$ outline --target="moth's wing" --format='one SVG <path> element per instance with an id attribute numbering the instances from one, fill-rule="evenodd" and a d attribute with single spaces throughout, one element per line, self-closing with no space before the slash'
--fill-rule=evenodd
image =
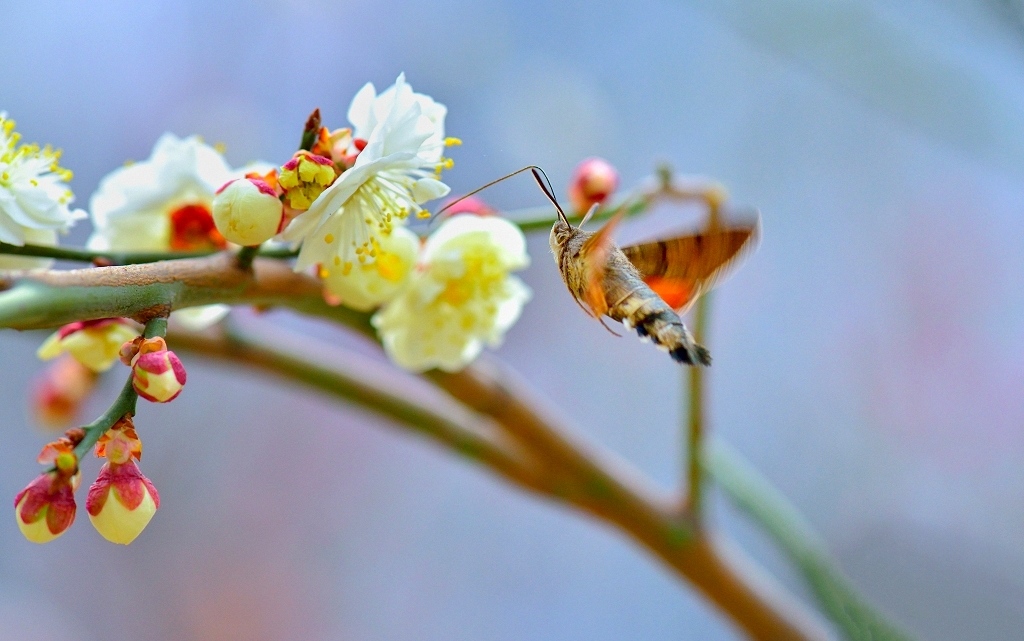
<path id="1" fill-rule="evenodd" d="M 640 272 L 645 282 L 671 307 L 682 315 L 704 293 L 712 288 L 738 264 L 740 258 L 755 248 L 760 235 L 760 217 L 752 221 L 724 226 L 713 226 L 702 232 L 664 240 L 628 246 L 621 249 L 627 258 Z"/>
<path id="2" fill-rule="evenodd" d="M 583 274 L 585 285 L 583 299 L 598 319 L 607 312 L 608 307 L 603 284 L 609 256 L 614 244 L 612 238 L 613 233 L 622 218 L 621 212 L 609 220 L 582 244 L 580 255 L 583 266 Z"/>

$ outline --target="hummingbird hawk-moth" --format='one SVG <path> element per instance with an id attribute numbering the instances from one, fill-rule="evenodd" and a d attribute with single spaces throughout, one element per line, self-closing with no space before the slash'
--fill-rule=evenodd
<path id="1" fill-rule="evenodd" d="M 603 316 L 607 316 L 630 329 L 635 328 L 641 339 L 648 339 L 667 352 L 676 361 L 690 365 L 710 365 L 711 357 L 707 349 L 697 343 L 679 316 L 686 312 L 700 296 L 708 291 L 737 263 L 737 259 L 756 245 L 760 230 L 759 218 L 726 226 L 714 219 L 700 232 L 652 242 L 619 247 L 613 241 L 612 234 L 622 216 L 620 212 L 594 233 L 581 229 L 596 207 L 592 207 L 577 228 L 572 226 L 554 196 L 534 168 L 533 175 L 557 211 L 558 217 L 551 230 L 549 241 L 557 266 L 570 293 L 583 310 L 603 323 Z"/>

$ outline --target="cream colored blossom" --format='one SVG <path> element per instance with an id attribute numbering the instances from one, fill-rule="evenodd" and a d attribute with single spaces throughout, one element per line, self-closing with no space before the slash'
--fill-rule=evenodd
<path id="1" fill-rule="evenodd" d="M 421 206 L 428 201 L 446 195 L 450 188 L 438 179 L 440 169 L 451 164 L 443 158 L 445 108 L 428 97 L 414 93 L 402 74 L 397 78 L 395 85 L 378 96 L 372 84 L 366 85 L 356 96 L 348 113 L 355 130 L 355 140 L 360 150 L 353 166 L 345 171 L 311 203 L 307 210 L 295 218 L 284 231 L 284 240 L 303 243 L 295 269 L 300 270 L 319 264 L 330 269 L 336 258 L 342 268 L 352 269 L 356 263 L 368 261 L 375 243 L 410 216 L 428 216 Z"/>
<path id="2" fill-rule="evenodd" d="M 57 232 L 66 232 L 75 221 L 85 217 L 85 211 L 69 208 L 74 196 L 64 183 L 71 179 L 71 172 L 59 166 L 60 151 L 47 146 L 42 148 L 35 144 L 20 144 L 20 135 L 14 129 L 16 124 L 0 111 L 0 242 L 21 246 L 31 244 L 53 246 L 57 245 Z M 0 256 L 0 268 L 9 269 L 44 266 L 52 261 L 37 258 Z"/>
<path id="3" fill-rule="evenodd" d="M 94 372 L 102 372 L 108 370 L 119 357 L 119 350 L 124 343 L 132 340 L 142 332 L 131 320 L 120 318 L 111 318 L 89 321 L 80 321 L 66 325 L 46 339 L 36 353 L 41 360 L 50 360 L 67 352 L 80 363 Z"/>
<path id="4" fill-rule="evenodd" d="M 345 306 L 361 311 L 368 311 L 385 303 L 394 298 L 411 277 L 416 264 L 420 241 L 417 235 L 405 227 L 396 227 L 388 234 L 381 236 L 371 260 L 357 263 L 347 271 L 340 266 L 323 267 L 321 271 L 324 281 L 325 291 Z"/>
<path id="5" fill-rule="evenodd" d="M 502 342 L 505 332 L 515 323 L 531 293 L 525 284 L 509 272 L 525 268 L 529 263 L 522 232 L 513 224 L 499 218 L 461 214 L 448 219 L 426 242 L 418 270 L 407 287 L 372 319 L 388 354 L 401 367 L 413 371 L 423 371 L 434 367 L 449 371 L 458 371 L 475 359 L 486 345 L 496 348 Z"/>
<path id="6" fill-rule="evenodd" d="M 242 176 L 240 171 L 233 172 L 221 154 L 196 136 L 181 138 L 166 132 L 157 142 L 149 158 L 114 170 L 103 179 L 89 202 L 94 231 L 88 243 L 90 249 L 130 251 L 188 251 L 222 249 L 228 244 L 216 227 L 212 214 L 212 207 L 216 190 L 233 178 Z M 173 314 L 174 319 L 192 327 L 201 328 L 223 318 L 229 307 L 217 305 L 178 311 Z"/>

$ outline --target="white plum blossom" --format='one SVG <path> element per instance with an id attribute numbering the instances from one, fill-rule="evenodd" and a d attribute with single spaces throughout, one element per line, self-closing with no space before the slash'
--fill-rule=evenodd
<path id="1" fill-rule="evenodd" d="M 35 144 L 20 144 L 20 134 L 14 131 L 15 123 L 5 112 L 0 112 L 0 242 L 21 246 L 28 244 L 55 246 L 57 242 L 57 232 L 66 232 L 75 221 L 87 215 L 81 210 L 68 207 L 75 197 L 65 183 L 71 179 L 71 172 L 59 166 L 60 151 L 47 146 L 42 148 Z M 0 268 L 25 268 L 49 264 L 49 259 L 0 256 Z"/>
<path id="2" fill-rule="evenodd" d="M 505 332 L 515 323 L 531 293 L 527 286 L 509 272 L 525 268 L 529 263 L 524 236 L 517 226 L 501 218 L 459 214 L 445 221 L 425 244 L 418 269 L 407 287 L 371 319 L 388 354 L 400 367 L 416 372 L 437 368 L 447 371 L 458 371 L 477 357 L 485 345 L 496 348 L 502 342 Z"/>
<path id="3" fill-rule="evenodd" d="M 90 211 L 95 229 L 88 243 L 90 249 L 130 251 L 189 251 L 226 248 L 227 243 L 216 227 L 212 214 L 215 192 L 228 181 L 241 175 L 241 171 L 233 171 L 220 153 L 196 136 L 181 138 L 166 132 L 157 142 L 149 158 L 114 170 L 103 179 L 90 201 Z M 200 328 L 215 323 L 227 313 L 228 306 L 214 305 L 183 310 L 175 313 L 174 318 L 192 327 Z"/>
<path id="4" fill-rule="evenodd" d="M 341 268 L 322 268 L 321 273 L 326 294 L 346 306 L 359 311 L 368 311 L 389 301 L 397 295 L 410 279 L 416 266 L 420 242 L 419 236 L 405 227 L 396 227 L 388 234 L 382 235 L 376 247 L 377 256 L 373 260 L 359 263 L 347 271 Z"/>
<path id="5" fill-rule="evenodd" d="M 451 164 L 442 155 L 445 144 L 455 142 L 444 138 L 444 120 L 446 108 L 424 95 L 414 93 L 402 74 L 395 84 L 378 96 L 372 84 L 367 84 L 355 97 L 349 111 L 349 119 L 354 127 L 354 144 L 361 149 L 352 167 L 346 170 L 312 202 L 308 209 L 296 217 L 284 231 L 283 238 L 291 242 L 303 242 L 295 270 L 302 270 L 318 263 L 330 270 L 334 267 L 351 270 L 356 263 L 371 261 L 376 258 L 374 242 L 411 216 L 424 216 L 422 204 L 448 194 L 449 187 L 437 179 L 440 169 Z"/>
<path id="6" fill-rule="evenodd" d="M 220 153 L 196 136 L 181 138 L 166 132 L 157 142 L 149 158 L 114 170 L 103 179 L 89 204 L 95 230 L 89 241 L 90 248 L 104 250 L 166 251 L 222 248 L 227 245 L 213 223 L 212 204 L 216 190 L 236 176 Z"/>

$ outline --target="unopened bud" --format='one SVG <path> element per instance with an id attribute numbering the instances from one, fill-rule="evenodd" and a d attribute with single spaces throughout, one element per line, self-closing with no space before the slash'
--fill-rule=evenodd
<path id="1" fill-rule="evenodd" d="M 53 428 L 64 427 L 74 422 L 78 416 L 84 402 L 95 388 L 99 375 L 83 365 L 70 355 L 65 355 L 49 366 L 35 382 L 32 391 L 32 411 L 37 422 L 44 427 Z"/>
<path id="2" fill-rule="evenodd" d="M 75 477 L 69 477 L 60 471 L 57 470 L 41 474 L 15 497 L 16 521 L 21 532 L 30 541 L 36 543 L 45 543 L 53 540 L 63 534 L 74 521 L 76 506 L 74 497 Z"/>
<path id="3" fill-rule="evenodd" d="M 442 208 L 446 217 L 462 213 L 467 213 L 482 216 L 487 216 L 496 214 L 496 210 L 480 198 L 473 196 L 469 196 L 458 200 L 448 201 L 455 203 L 450 205 L 446 203 Z"/>
<path id="4" fill-rule="evenodd" d="M 229 182 L 220 188 L 213 201 L 213 218 L 220 233 L 230 242 L 245 246 L 253 246 L 261 244 L 274 236 L 280 228 L 285 209 L 272 186 L 262 180 L 250 178 L 244 178 Z"/>
<path id="5" fill-rule="evenodd" d="M 186 372 L 181 362 L 173 352 L 166 349 L 166 344 L 161 337 L 145 340 L 132 362 L 133 374 L 133 387 L 140 397 L 153 402 L 167 402 L 173 400 L 181 391 L 186 381 Z"/>
<path id="6" fill-rule="evenodd" d="M 48 338 L 38 349 L 37 354 L 42 360 L 49 360 L 57 357 L 64 353 L 69 353 L 83 365 L 96 372 L 106 371 L 118 360 L 119 350 L 124 342 L 133 339 L 141 332 L 133 322 L 123 318 L 103 319 L 77 322 L 66 325 Z"/>
<path id="7" fill-rule="evenodd" d="M 143 475 L 135 462 L 130 460 L 123 464 L 107 463 L 103 465 L 97 479 L 90 488 L 87 496 L 86 507 L 90 520 L 97 531 L 108 541 L 126 545 L 132 542 L 146 527 L 159 507 L 159 496 L 153 484 Z"/>
<path id="8" fill-rule="evenodd" d="M 617 188 L 619 179 L 617 170 L 603 158 L 592 157 L 581 162 L 575 169 L 572 176 L 569 189 L 569 197 L 576 212 L 585 212 L 594 204 L 603 204 Z"/>

